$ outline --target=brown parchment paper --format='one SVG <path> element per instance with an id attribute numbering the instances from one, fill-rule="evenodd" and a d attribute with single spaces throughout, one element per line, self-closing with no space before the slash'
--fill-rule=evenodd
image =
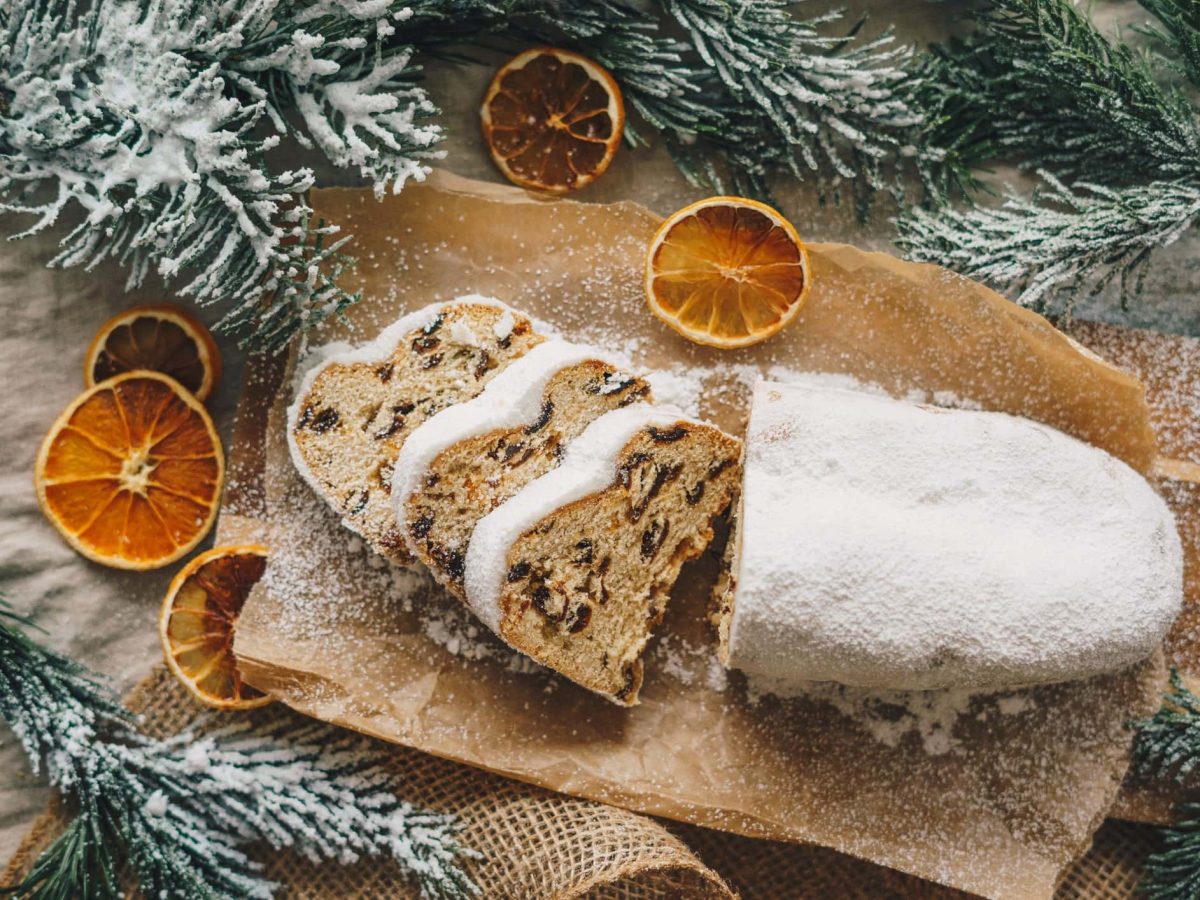
<path id="1" fill-rule="evenodd" d="M 1004 898 L 1049 896 L 1069 863 L 1085 851 L 1127 768 L 1128 721 L 1152 713 L 1164 682 L 1161 658 L 1104 678 L 1025 690 L 1018 714 L 1004 714 L 982 699 L 955 726 L 956 752 L 930 756 L 912 735 L 888 747 L 825 702 L 752 696 L 736 672 L 723 682 L 708 659 L 651 653 L 640 707 L 622 710 L 540 670 L 531 671 L 494 643 L 482 654 L 467 613 L 417 580 L 392 577 L 301 483 L 287 456 L 282 423 L 292 381 L 288 372 L 266 415 L 265 492 L 251 528 L 263 528 L 273 553 L 267 576 L 243 611 L 235 649 L 247 680 L 310 715 L 555 790 L 739 834 L 823 845 L 963 890 Z M 682 365 L 715 369 L 705 388 L 702 413 L 736 430 L 744 417 L 742 375 L 775 366 L 853 375 L 896 392 L 947 391 L 980 405 L 1042 420 L 1102 447 L 1149 474 L 1156 450 L 1142 387 L 1134 378 L 1081 351 L 1041 319 L 973 283 L 940 270 L 838 245 L 811 245 L 814 287 L 806 309 L 781 335 L 754 349 L 724 354 L 691 345 L 656 322 L 642 307 L 642 250 L 658 219 L 635 204 L 592 205 L 536 200 L 519 191 L 440 175 L 382 203 L 360 191 L 318 191 L 313 200 L 322 217 L 353 229 L 359 266 L 347 282 L 366 298 L 320 338 L 366 340 L 408 308 L 474 291 L 493 294 L 554 324 L 568 337 L 627 348 L 645 370 Z M 702 616 L 712 558 L 692 567 L 679 585 L 662 632 L 693 646 L 712 645 Z"/>

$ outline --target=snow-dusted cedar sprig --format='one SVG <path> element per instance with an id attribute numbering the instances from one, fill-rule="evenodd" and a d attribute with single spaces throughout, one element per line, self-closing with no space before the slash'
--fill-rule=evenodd
<path id="1" fill-rule="evenodd" d="M 349 863 L 365 856 L 393 858 L 428 897 L 461 898 L 478 892 L 455 859 L 472 852 L 459 847 L 453 818 L 419 810 L 397 798 L 381 752 L 362 737 L 292 715 L 260 715 L 226 724 L 207 716 L 176 737 L 155 741 L 139 733 L 134 719 L 91 672 L 32 641 L 0 599 L 0 713 L 26 749 L 33 767 L 63 792 L 71 819 L 65 830 L 39 858 L 16 893 L 19 898 L 122 898 L 125 872 L 132 874 L 143 896 L 267 898 L 276 890 L 240 847 L 263 839 L 276 849 L 293 848 L 311 859 Z"/>
<path id="2" fill-rule="evenodd" d="M 992 0 L 978 18 L 981 31 L 967 42 L 934 49 L 922 64 L 917 101 L 938 124 L 933 140 L 980 167 L 995 159 L 1014 159 L 1038 173 L 1040 186 L 1026 199 L 1010 191 L 1001 208 L 910 210 L 898 219 L 898 243 L 912 258 L 939 263 L 984 281 L 1038 310 L 1068 311 L 1082 291 L 1095 291 L 1119 279 L 1123 302 L 1138 290 L 1151 252 L 1172 243 L 1196 225 L 1200 192 L 1200 117 L 1188 94 L 1170 82 L 1185 66 L 1189 23 L 1197 17 L 1195 1 L 1146 0 L 1147 11 L 1162 15 L 1158 50 L 1137 51 L 1117 36 L 1108 37 L 1070 0 Z"/>
<path id="3" fill-rule="evenodd" d="M 1200 698 L 1185 685 L 1179 673 L 1172 668 L 1169 689 L 1160 708 L 1152 718 L 1133 724 L 1137 730 L 1134 747 L 1133 768 L 1141 777 L 1173 782 L 1178 785 L 1194 787 L 1197 771 L 1200 767 Z M 1200 895 L 1200 802 L 1180 802 L 1173 809 L 1174 825 L 1159 830 L 1162 849 L 1147 858 L 1144 877 L 1140 887 L 1143 894 L 1153 900 L 1188 900 Z"/>
<path id="4" fill-rule="evenodd" d="M 1149 719 L 1135 723 L 1137 733 L 1134 751 L 1133 768 L 1138 775 L 1147 778 L 1172 781 L 1180 785 L 1192 784 L 1200 764 L 1200 698 L 1187 687 L 1177 670 L 1171 669 L 1169 689 L 1159 710 Z"/>
<path id="5" fill-rule="evenodd" d="M 1200 222 L 1200 181 L 1182 180 L 1114 188 L 1079 181 L 1070 190 L 1050 174 L 1042 171 L 1043 185 L 1029 199 L 1010 193 L 1001 206 L 911 210 L 905 217 L 896 243 L 911 259 L 937 263 L 982 281 L 1014 297 L 1021 304 L 1041 312 L 1070 313 L 1079 295 L 1099 291 L 1119 278 L 1122 298 L 1137 294 L 1152 251 L 1171 244 Z"/>
<path id="6" fill-rule="evenodd" d="M 1200 168 L 1200 125 L 1189 97 L 1168 83 L 1172 61 L 1158 53 L 1138 51 L 1117 36 L 1109 37 L 1092 22 L 1084 8 L 1068 0 L 991 0 L 975 19 L 979 30 L 968 40 L 934 48 L 921 60 L 917 99 L 928 115 L 938 118 L 942 130 L 933 137 L 942 146 L 962 146 L 964 155 L 978 163 L 1011 157 L 1030 169 L 1046 169 L 1065 181 L 1080 178 L 1112 186 L 1129 181 L 1194 177 Z"/>
<path id="7" fill-rule="evenodd" d="M 321 267 L 345 262 L 330 228 L 313 227 L 303 194 L 314 183 L 311 170 L 270 166 L 266 156 L 288 134 L 317 147 L 336 165 L 355 168 L 380 189 L 398 190 L 410 178 L 423 176 L 441 131 L 427 120 L 436 112 L 414 80 L 410 50 L 389 39 L 399 5 L 377 0 L 250 0 L 244 3 L 209 3 L 202 0 L 14 0 L 0 6 L 0 210 L 32 215 L 34 220 L 18 236 L 34 234 L 66 217 L 75 224 L 52 264 L 93 266 L 110 257 L 128 266 L 130 285 L 138 285 L 152 270 L 200 303 L 225 303 L 224 327 L 240 326 L 257 345 L 276 349 L 298 326 L 318 321 L 353 301 L 332 281 L 337 273 Z"/>

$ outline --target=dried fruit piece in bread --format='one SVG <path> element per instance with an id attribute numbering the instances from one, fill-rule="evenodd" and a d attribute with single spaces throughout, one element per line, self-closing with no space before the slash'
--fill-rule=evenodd
<path id="1" fill-rule="evenodd" d="M 465 553 L 476 523 L 535 479 L 557 466 L 569 442 L 602 414 L 648 398 L 649 386 L 644 380 L 624 373 L 619 365 L 604 359 L 600 350 L 553 339 L 537 346 L 499 375 L 474 399 L 446 408 L 411 433 L 396 461 L 392 498 L 395 513 L 410 552 L 427 565 L 443 585 L 462 598 Z"/>

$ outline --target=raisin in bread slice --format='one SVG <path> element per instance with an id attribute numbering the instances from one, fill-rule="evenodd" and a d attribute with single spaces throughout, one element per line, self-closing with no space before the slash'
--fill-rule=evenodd
<path id="1" fill-rule="evenodd" d="M 712 521 L 729 509 L 738 490 L 740 441 L 709 425 L 690 419 L 673 408 L 636 404 L 600 416 L 570 445 L 560 466 L 536 480 L 477 524 L 467 552 L 465 584 L 468 602 L 483 621 L 512 646 L 572 680 L 625 706 L 636 704 L 643 674 L 640 656 L 665 610 L 670 590 L 684 561 L 703 552 L 713 537 Z"/>
<path id="2" fill-rule="evenodd" d="M 411 433 L 396 461 L 392 497 L 395 513 L 410 552 L 424 563 L 451 592 L 464 599 L 463 577 L 466 551 L 476 523 L 526 485 L 557 466 L 568 443 L 603 413 L 649 398 L 649 384 L 623 372 L 619 365 L 605 360 L 599 350 L 583 345 L 554 340 L 538 345 L 496 377 L 483 392 L 471 400 L 442 410 Z"/>
<path id="3" fill-rule="evenodd" d="M 504 368 L 543 340 L 525 317 L 493 299 L 474 295 L 431 305 L 397 320 L 368 345 L 329 356 L 307 373 L 289 410 L 287 435 L 292 458 L 302 476 L 342 517 L 343 524 L 363 537 L 378 552 L 403 565 L 413 561 L 396 526 L 390 502 L 393 464 L 408 435 L 422 422 L 449 405 L 475 396 Z"/>

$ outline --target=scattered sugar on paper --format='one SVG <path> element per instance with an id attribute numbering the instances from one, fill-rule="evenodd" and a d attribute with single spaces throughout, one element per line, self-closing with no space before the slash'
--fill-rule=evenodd
<path id="1" fill-rule="evenodd" d="M 276 526 L 275 551 L 264 575 L 263 584 L 279 606 L 279 620 L 273 625 L 281 637 L 334 648 L 352 655 L 351 636 L 357 627 L 373 625 L 382 619 L 400 625 L 401 614 L 431 642 L 452 655 L 469 660 L 495 660 L 510 672 L 530 673 L 546 671 L 493 636 L 462 603 L 447 594 L 424 569 L 399 567 L 372 551 L 360 537 L 343 528 L 334 513 L 307 486 L 297 481 L 280 497 L 273 499 L 278 508 L 272 519 Z M 377 680 L 383 673 L 363 671 L 363 677 Z M 345 596 L 370 598 L 365 602 L 345 602 Z"/>
<path id="2" fill-rule="evenodd" d="M 919 691 L 872 691 L 826 682 L 814 682 L 798 685 L 756 676 L 747 680 L 747 697 L 754 704 L 767 694 L 783 698 L 803 696 L 828 703 L 862 727 L 872 738 L 889 747 L 895 747 L 909 734 L 917 735 L 927 755 L 938 756 L 958 751 L 961 745 L 954 732 L 957 723 L 976 708 L 975 718 L 984 719 L 994 712 L 1006 716 L 1017 715 L 1036 709 L 1036 701 L 1024 692 L 1002 693 L 962 689 Z"/>

